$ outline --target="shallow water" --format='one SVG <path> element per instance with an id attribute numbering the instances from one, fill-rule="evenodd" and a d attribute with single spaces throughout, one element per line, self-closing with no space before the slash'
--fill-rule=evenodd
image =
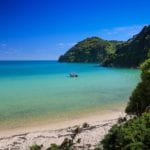
<path id="1" fill-rule="evenodd" d="M 124 69 L 108 68 L 100 67 L 96 64 L 79 64 L 63 63 L 59 63 L 55 61 L 1 61 L 0 64 L 0 128 L 11 128 L 20 127 L 26 124 L 27 122 L 32 123 L 40 119 L 52 121 L 57 118 L 58 120 L 63 118 L 67 119 L 75 117 L 81 114 L 91 113 L 95 110 L 105 110 L 114 109 L 126 104 L 130 95 L 131 95 L 132 91 L 140 80 L 140 71 L 136 69 Z M 71 78 L 67 75 L 71 72 L 77 72 L 80 76 L 77 78 Z"/>

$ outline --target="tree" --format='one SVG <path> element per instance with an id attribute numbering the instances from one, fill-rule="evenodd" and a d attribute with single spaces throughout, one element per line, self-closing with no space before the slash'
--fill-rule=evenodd
<path id="1" fill-rule="evenodd" d="M 140 115 L 150 106 L 150 60 L 149 58 L 146 62 L 141 65 L 142 74 L 141 75 L 141 81 L 137 86 L 135 90 L 133 92 L 130 98 L 130 100 L 128 104 L 128 106 L 127 106 L 125 111 L 129 114 L 133 114 Z"/>

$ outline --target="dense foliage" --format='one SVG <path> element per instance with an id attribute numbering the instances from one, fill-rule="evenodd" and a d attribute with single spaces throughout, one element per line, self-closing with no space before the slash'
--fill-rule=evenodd
<path id="1" fill-rule="evenodd" d="M 59 61 L 62 62 L 101 62 L 105 59 L 107 55 L 114 54 L 117 46 L 119 44 L 123 42 L 113 41 L 107 41 L 97 37 L 90 37 L 92 38 L 88 38 L 80 42 L 66 52 L 64 55 L 60 56 Z"/>
<path id="2" fill-rule="evenodd" d="M 150 112 L 148 113 L 144 113 L 141 117 L 132 119 L 126 122 L 127 123 L 118 124 L 114 125 L 110 130 L 108 134 L 107 134 L 102 142 L 104 150 L 149 150 L 150 148 Z"/>
<path id="3" fill-rule="evenodd" d="M 138 115 L 142 114 L 142 113 L 147 110 L 145 109 L 150 109 L 147 107 L 150 107 L 150 59 L 149 59 L 146 61 L 141 66 L 142 73 L 141 76 L 142 81 L 141 81 L 133 92 L 130 98 L 130 100 L 126 109 L 126 112 L 129 113 L 134 113 Z"/>
<path id="4" fill-rule="evenodd" d="M 118 46 L 115 54 L 113 55 L 108 56 L 104 61 L 103 64 L 105 66 L 125 67 L 136 67 L 140 65 L 142 63 L 148 58 L 148 54 L 150 51 L 150 26 L 145 26 L 140 33 L 135 36 L 127 41 Z"/>
<path id="5" fill-rule="evenodd" d="M 150 55 L 150 24 L 149 26 L 145 26 L 140 33 L 136 35 L 132 38 L 125 42 L 113 41 L 109 41 L 96 37 L 88 38 L 80 42 L 66 52 L 64 55 L 60 56 L 59 61 L 62 62 L 96 62 L 100 63 L 104 66 L 124 67 L 137 67 L 148 58 L 148 52 Z"/>
<path id="6" fill-rule="evenodd" d="M 104 150 L 149 150 L 150 148 L 150 59 L 147 59 L 141 66 L 142 73 L 141 76 L 141 81 L 133 92 L 130 98 L 130 100 L 126 109 L 127 114 L 128 113 L 134 114 L 138 117 L 131 119 L 122 123 L 119 123 L 113 126 L 105 137 L 102 142 Z"/>

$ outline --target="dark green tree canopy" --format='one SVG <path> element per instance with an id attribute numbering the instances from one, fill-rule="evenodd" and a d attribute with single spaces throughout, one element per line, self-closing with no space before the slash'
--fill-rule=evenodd
<path id="1" fill-rule="evenodd" d="M 130 100 L 126 109 L 127 114 L 134 114 L 138 115 L 134 118 L 124 122 L 119 123 L 115 125 L 111 128 L 109 132 L 104 138 L 101 143 L 102 143 L 104 150 L 149 150 L 150 148 L 150 98 L 150 59 L 147 59 L 141 66 L 142 73 L 141 74 L 141 81 L 133 92 L 130 98 Z"/>
<path id="2" fill-rule="evenodd" d="M 103 65 L 106 66 L 124 67 L 137 67 L 142 63 L 148 58 L 148 55 L 150 51 L 150 24 L 149 26 L 145 26 L 140 33 L 136 35 L 132 38 L 128 40 L 129 41 L 123 43 L 118 47 L 117 48 L 115 55 L 112 57 L 108 57 L 108 58 L 104 60 Z"/>
<path id="3" fill-rule="evenodd" d="M 88 38 L 78 43 L 66 52 L 64 55 L 60 56 L 59 61 L 62 62 L 96 62 L 100 63 L 101 62 L 105 59 L 108 54 L 114 54 L 117 46 L 119 44 L 123 42 L 115 41 L 110 41 L 104 40 L 100 38 L 96 37 L 90 37 L 92 38 Z"/>
<path id="4" fill-rule="evenodd" d="M 141 117 L 133 119 L 130 120 L 125 123 L 119 124 L 114 125 L 110 130 L 108 134 L 107 134 L 102 142 L 104 150 L 149 150 L 150 148 L 150 112 L 142 115 Z"/>
<path id="5" fill-rule="evenodd" d="M 130 113 L 133 114 L 141 115 L 150 105 L 150 59 L 148 59 L 148 60 L 144 62 L 141 66 L 142 73 L 141 76 L 141 81 L 133 92 L 130 98 L 130 100 L 126 109 L 126 112 L 130 114 Z"/>

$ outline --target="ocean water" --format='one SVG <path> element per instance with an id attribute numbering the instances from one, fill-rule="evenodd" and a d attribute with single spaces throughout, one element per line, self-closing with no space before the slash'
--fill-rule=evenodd
<path id="1" fill-rule="evenodd" d="M 91 114 L 95 111 L 114 109 L 126 104 L 130 95 L 137 84 L 140 80 L 140 71 L 136 69 L 125 69 L 107 68 L 101 67 L 97 64 L 83 64 L 59 63 L 55 61 L 1 61 L 0 64 L 0 128 L 15 128 L 20 127 L 40 121 L 44 122 L 44 120 L 54 121 L 59 120 L 63 118 L 68 119 L 80 116 L 82 114 Z M 69 75 L 70 72 L 77 72 L 79 76 L 78 78 L 70 78 Z"/>

